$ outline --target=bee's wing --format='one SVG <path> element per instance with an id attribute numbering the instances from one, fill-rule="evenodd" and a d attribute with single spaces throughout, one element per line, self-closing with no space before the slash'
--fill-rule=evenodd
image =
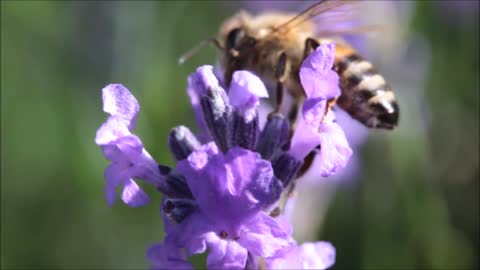
<path id="1" fill-rule="evenodd" d="M 284 33 L 294 29 L 298 26 L 307 21 L 314 21 L 317 35 L 325 37 L 328 36 L 336 36 L 340 35 L 361 33 L 381 30 L 382 28 L 378 26 L 362 26 L 362 8 L 365 8 L 359 0 L 324 0 L 314 4 L 291 19 L 284 23 L 274 28 L 273 33 Z"/>

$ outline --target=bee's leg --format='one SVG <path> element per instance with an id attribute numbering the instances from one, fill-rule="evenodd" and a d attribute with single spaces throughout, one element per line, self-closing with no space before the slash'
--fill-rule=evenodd
<path id="1" fill-rule="evenodd" d="M 311 38 L 307 38 L 305 42 L 304 55 L 304 59 L 317 48 L 320 44 L 316 39 Z"/>
<path id="2" fill-rule="evenodd" d="M 229 87 L 232 79 L 233 73 L 233 69 L 228 67 L 226 67 L 224 71 L 224 83 L 225 83 L 227 87 Z"/>
<path id="3" fill-rule="evenodd" d="M 285 52 L 282 52 L 279 57 L 275 71 L 275 77 L 277 81 L 276 90 L 276 102 L 274 111 L 270 114 L 272 114 L 280 112 L 280 109 L 283 102 L 284 89 L 284 82 L 286 78 L 287 62 L 287 56 Z"/>
<path id="4" fill-rule="evenodd" d="M 288 117 L 290 125 L 290 138 L 292 137 L 296 127 L 297 121 L 297 117 L 300 106 L 301 103 L 302 105 L 302 101 L 303 97 L 297 97 L 295 101 L 293 103 L 288 113 Z"/>
<path id="5" fill-rule="evenodd" d="M 229 87 L 232 80 L 233 74 L 234 72 L 238 70 L 242 70 L 243 68 L 240 64 L 238 58 L 232 57 L 229 59 L 229 63 L 231 64 L 225 66 L 224 71 L 224 82 L 227 87 Z"/>
<path id="6" fill-rule="evenodd" d="M 300 98 L 296 98 L 298 99 L 293 103 L 288 115 L 288 117 L 290 121 L 292 124 L 295 123 L 299 109 L 299 104 L 301 104 Z M 293 124 L 292 127 L 293 129 Z"/>
<path id="7" fill-rule="evenodd" d="M 302 176 L 309 170 L 312 165 L 317 152 L 317 149 L 313 150 L 315 151 L 312 151 L 305 157 L 304 162 L 298 173 L 297 172 L 296 178 L 300 178 Z"/>

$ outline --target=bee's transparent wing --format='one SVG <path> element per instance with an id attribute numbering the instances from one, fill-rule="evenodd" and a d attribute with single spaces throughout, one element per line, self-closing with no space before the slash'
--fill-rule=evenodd
<path id="1" fill-rule="evenodd" d="M 366 7 L 363 2 L 355 0 L 323 0 L 312 5 L 291 19 L 275 28 L 272 33 L 284 33 L 293 30 L 304 22 L 313 21 L 315 25 L 316 34 L 323 37 L 336 36 L 369 32 L 382 30 L 383 28 L 377 25 L 364 25 L 363 14 L 362 10 Z"/>

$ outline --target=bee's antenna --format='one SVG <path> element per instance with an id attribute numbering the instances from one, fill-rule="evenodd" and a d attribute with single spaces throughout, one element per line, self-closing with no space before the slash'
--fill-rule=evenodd
<path id="1" fill-rule="evenodd" d="M 214 38 L 209 38 L 211 39 L 204 40 L 199 43 L 194 47 L 185 53 L 180 57 L 178 61 L 179 65 L 181 65 L 187 61 L 189 59 L 200 51 L 200 49 L 204 48 L 206 45 L 211 44 L 215 45 L 218 49 L 223 50 L 225 49 L 223 47 L 218 40 Z"/>

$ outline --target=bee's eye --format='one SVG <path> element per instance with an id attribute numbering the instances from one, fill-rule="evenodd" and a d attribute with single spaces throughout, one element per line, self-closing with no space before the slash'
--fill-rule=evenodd
<path id="1" fill-rule="evenodd" d="M 245 36 L 245 32 L 240 28 L 233 28 L 235 29 L 231 30 L 227 36 L 226 41 L 226 49 L 229 50 L 235 48 L 238 44 L 241 39 Z"/>

